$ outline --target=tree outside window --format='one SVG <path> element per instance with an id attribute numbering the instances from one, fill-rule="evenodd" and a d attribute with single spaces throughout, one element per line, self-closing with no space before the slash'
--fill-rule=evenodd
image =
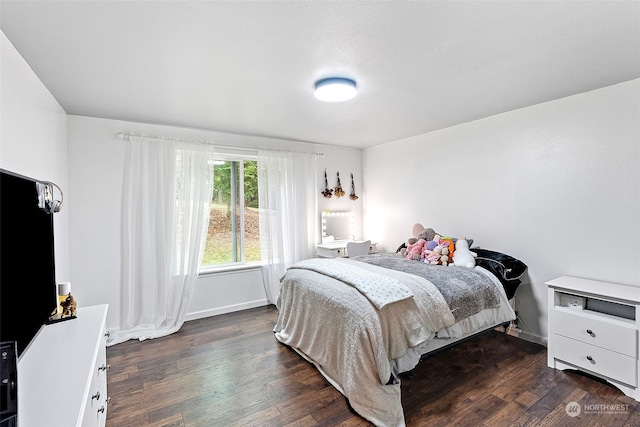
<path id="1" fill-rule="evenodd" d="M 214 187 L 212 197 L 210 222 L 206 241 L 202 267 L 217 266 L 228 264 L 259 262 L 261 260 L 259 234 L 258 201 L 258 177 L 256 160 L 225 160 L 221 159 L 214 162 Z"/>

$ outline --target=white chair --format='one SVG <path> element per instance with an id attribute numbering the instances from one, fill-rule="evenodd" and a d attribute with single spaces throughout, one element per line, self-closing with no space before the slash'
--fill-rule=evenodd
<path id="1" fill-rule="evenodd" d="M 356 242 L 354 241 L 348 242 L 346 248 L 348 257 L 354 257 L 360 255 L 365 255 L 369 253 L 372 241 L 368 240 L 363 242 Z"/>

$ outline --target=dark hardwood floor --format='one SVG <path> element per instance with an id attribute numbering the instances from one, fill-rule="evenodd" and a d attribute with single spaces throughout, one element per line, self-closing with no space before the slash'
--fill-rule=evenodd
<path id="1" fill-rule="evenodd" d="M 370 426 L 368 422 L 351 411 L 345 398 L 328 383 L 315 368 L 290 349 L 276 341 L 272 331 L 278 312 L 272 305 L 188 322 L 174 335 L 153 340 L 127 342 L 107 348 L 107 358 L 111 368 L 108 375 L 108 391 L 110 398 L 106 427 L 175 426 Z M 411 374 L 402 379 L 402 400 L 408 426 L 621 426 L 640 427 L 640 404 L 611 386 L 578 373 L 558 371 L 546 367 L 546 347 L 496 332 L 491 331 L 429 357 L 422 361 Z M 569 402 L 579 402 L 582 412 L 576 417 L 567 416 L 566 406 Z"/>

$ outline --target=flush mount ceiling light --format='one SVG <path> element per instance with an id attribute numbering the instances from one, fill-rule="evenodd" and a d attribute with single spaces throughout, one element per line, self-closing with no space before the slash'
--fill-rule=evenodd
<path id="1" fill-rule="evenodd" d="M 357 93 L 356 86 L 356 82 L 350 79 L 344 78 L 326 78 L 315 82 L 315 97 L 323 101 L 332 102 L 340 102 L 348 100 L 354 97 Z"/>

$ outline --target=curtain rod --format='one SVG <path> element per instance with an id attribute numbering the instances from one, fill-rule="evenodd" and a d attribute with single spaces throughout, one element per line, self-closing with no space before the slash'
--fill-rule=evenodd
<path id="1" fill-rule="evenodd" d="M 162 136 L 143 134 L 138 134 L 118 132 L 117 137 L 120 139 L 130 140 L 134 137 L 142 137 L 146 138 L 170 141 L 185 142 L 210 145 L 217 148 L 250 151 L 264 150 L 271 151 L 292 152 L 297 153 L 312 154 L 318 157 L 324 157 L 324 153 L 311 152 L 307 151 L 290 150 L 286 150 L 266 148 L 253 148 L 239 147 L 215 145 L 212 141 L 204 140 L 197 140 L 185 138 Z"/>

